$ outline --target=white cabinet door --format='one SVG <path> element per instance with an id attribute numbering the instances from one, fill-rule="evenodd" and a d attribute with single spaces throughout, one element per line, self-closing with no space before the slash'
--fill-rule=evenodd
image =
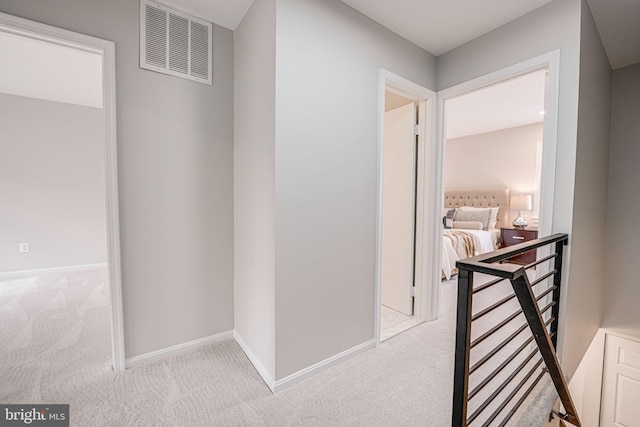
<path id="1" fill-rule="evenodd" d="M 383 154 L 383 200 L 382 223 L 382 257 L 381 261 L 382 279 L 382 304 L 407 315 L 412 315 L 412 298 L 410 292 L 413 285 L 414 259 L 415 166 L 415 155 L 416 145 L 414 133 L 415 115 L 413 103 L 385 113 L 385 124 Z"/>
<path id="2" fill-rule="evenodd" d="M 600 427 L 640 427 L 640 343 L 608 334 L 606 338 L 601 409 Z"/>

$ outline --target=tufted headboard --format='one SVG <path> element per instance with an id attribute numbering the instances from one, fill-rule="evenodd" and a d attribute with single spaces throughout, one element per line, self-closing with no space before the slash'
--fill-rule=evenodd
<path id="1" fill-rule="evenodd" d="M 478 188 L 476 189 L 455 189 L 445 190 L 444 208 L 455 208 L 464 206 L 468 206 L 484 208 L 493 207 L 500 207 L 498 214 L 496 228 L 505 227 L 509 225 L 509 188 Z"/>

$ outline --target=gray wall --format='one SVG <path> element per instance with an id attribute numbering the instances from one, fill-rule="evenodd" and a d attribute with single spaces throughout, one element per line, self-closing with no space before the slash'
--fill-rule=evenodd
<path id="1" fill-rule="evenodd" d="M 640 311 L 637 306 L 640 299 L 640 288 L 634 259 L 640 239 L 640 228 L 636 224 L 636 213 L 640 211 L 640 67 L 640 63 L 613 71 L 610 157 L 606 249 L 607 278 L 604 293 L 604 303 L 603 326 L 634 336 L 640 336 Z"/>
<path id="2" fill-rule="evenodd" d="M 275 377 L 275 159 L 275 110 L 276 0 L 256 0 L 234 33 L 235 77 L 235 116 L 234 171 L 235 199 L 234 207 L 235 225 L 234 313 L 235 317 L 235 333 L 239 335 L 253 353 L 271 379 Z"/>
<path id="3" fill-rule="evenodd" d="M 116 42 L 117 100 L 120 211 L 126 356 L 130 357 L 233 329 L 233 40 L 231 31 L 215 26 L 213 33 L 213 87 L 144 70 L 139 69 L 139 2 L 130 0 L 96 1 L 58 0 L 54 8 L 48 0 L 0 0 L 0 11 Z"/>
<path id="4" fill-rule="evenodd" d="M 542 141 L 543 133 L 543 126 L 541 122 L 527 125 L 467 136 L 447 140 L 444 163 L 444 183 L 445 189 L 477 188 L 490 188 L 505 187 L 510 188 L 512 192 L 533 192 L 537 186 L 536 179 L 536 160 L 537 142 Z"/>
<path id="5" fill-rule="evenodd" d="M 566 296 L 567 305 L 566 314 L 565 357 L 577 360 L 586 350 L 601 325 L 603 289 L 605 282 L 605 237 L 609 164 L 610 104 L 611 68 L 587 3 L 583 1 L 581 16 L 581 33 L 579 107 L 573 217 L 571 236 L 571 261 L 569 275 L 570 281 Z"/>
<path id="6" fill-rule="evenodd" d="M 276 290 L 276 379 L 280 379 L 341 352 L 373 339 L 374 327 L 374 288 L 377 196 L 379 95 L 379 68 L 384 68 L 429 88 L 435 87 L 435 58 L 337 0 L 279 0 L 277 4 L 276 69 Z"/>
<path id="7" fill-rule="evenodd" d="M 572 233 L 574 189 L 576 166 L 580 39 L 581 0 L 557 0 L 437 58 L 438 59 L 438 89 L 443 89 L 556 49 L 560 49 L 558 137 L 554 202 L 553 231 Z M 579 329 L 583 327 L 569 319 L 565 321 L 577 328 L 564 336 L 563 361 L 565 369 L 571 374 L 575 369 L 591 339 L 584 339 L 591 331 L 590 325 L 585 326 L 587 333 Z M 568 281 L 565 291 L 571 294 L 574 288 L 582 286 L 567 275 Z M 582 302 L 565 299 L 567 306 L 565 311 L 569 314 L 575 313 L 574 304 Z M 569 251 L 566 258 L 568 265 L 572 259 Z"/>
<path id="8" fill-rule="evenodd" d="M 4 94 L 0 94 L 0 272 L 100 263 L 106 262 L 106 235 L 104 173 L 104 130 L 103 113 L 101 109 Z M 30 253 L 20 254 L 17 247 L 19 242 L 29 242 Z"/>

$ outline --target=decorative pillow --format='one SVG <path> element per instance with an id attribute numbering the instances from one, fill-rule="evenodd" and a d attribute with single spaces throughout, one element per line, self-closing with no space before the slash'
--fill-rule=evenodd
<path id="1" fill-rule="evenodd" d="M 458 209 L 455 214 L 455 221 L 478 222 L 482 222 L 482 230 L 488 230 L 488 227 L 491 214 L 491 210 L 488 208 L 484 209 L 476 210 L 466 210 Z"/>
<path id="2" fill-rule="evenodd" d="M 451 229 L 453 225 L 453 221 L 456 213 L 456 209 L 444 209 L 443 212 L 443 220 L 442 218 L 443 225 L 445 229 Z"/>
<path id="3" fill-rule="evenodd" d="M 482 211 L 486 209 L 490 209 L 491 213 L 488 226 L 488 229 L 496 229 L 497 217 L 500 208 L 498 207 L 481 208 L 475 207 L 464 206 L 457 209 L 460 209 L 458 210 L 473 211 Z"/>
<path id="4" fill-rule="evenodd" d="M 461 229 L 482 230 L 483 228 L 483 224 L 482 222 L 472 221 L 453 221 L 453 229 Z"/>

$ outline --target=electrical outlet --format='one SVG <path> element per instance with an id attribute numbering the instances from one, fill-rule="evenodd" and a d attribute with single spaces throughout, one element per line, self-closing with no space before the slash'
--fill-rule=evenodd
<path id="1" fill-rule="evenodd" d="M 19 253 L 28 253 L 29 251 L 29 243 L 27 242 L 22 242 L 24 243 L 19 243 Z"/>

